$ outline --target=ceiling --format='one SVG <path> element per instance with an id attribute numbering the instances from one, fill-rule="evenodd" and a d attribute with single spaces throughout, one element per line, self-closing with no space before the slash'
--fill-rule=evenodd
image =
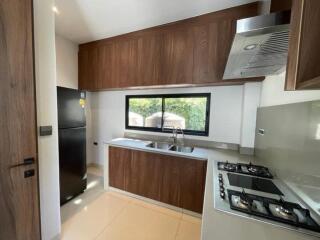
<path id="1" fill-rule="evenodd" d="M 114 36 L 163 24 L 223 9 L 255 1 L 257 0 L 54 0 L 59 12 L 56 16 L 56 33 L 77 43 L 82 43 Z"/>

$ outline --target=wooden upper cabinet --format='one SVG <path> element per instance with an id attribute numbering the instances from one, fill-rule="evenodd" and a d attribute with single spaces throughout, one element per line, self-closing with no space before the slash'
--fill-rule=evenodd
<path id="1" fill-rule="evenodd" d="M 138 39 L 138 53 L 137 72 L 138 70 L 137 86 L 143 86 L 158 85 L 160 80 L 161 62 L 161 58 L 160 58 L 162 47 L 162 43 L 163 35 L 160 33 L 153 34 L 147 34 L 143 36 Z"/>
<path id="2" fill-rule="evenodd" d="M 98 48 L 94 48 L 92 49 L 86 50 L 79 52 L 79 85 L 80 89 L 87 90 L 97 90 L 101 88 L 101 81 L 99 78 L 100 65 L 99 62 L 99 53 Z"/>
<path id="3" fill-rule="evenodd" d="M 160 26 L 106 39 L 80 45 L 79 56 L 79 85 L 81 89 L 92 90 L 98 90 L 147 86 L 199 84 L 232 84 L 232 80 L 222 81 L 223 74 L 234 36 L 237 19 L 258 15 L 259 3 L 252 3 L 245 5 L 228 9 Z M 240 83 L 249 80 L 241 78 Z M 263 80 L 262 77 L 254 80 Z"/>
<path id="4" fill-rule="evenodd" d="M 320 59 L 320 29 L 319 25 L 320 21 L 320 0 L 293 0 L 291 18 L 289 51 L 286 78 L 286 84 L 285 86 L 286 90 L 315 89 L 320 89 L 320 69 L 319 65 Z"/>
<path id="5" fill-rule="evenodd" d="M 169 29 L 163 33 L 163 38 L 162 47 L 161 62 L 161 66 L 160 85 L 169 84 L 192 84 L 193 64 L 193 50 L 194 44 L 192 31 L 188 29 L 182 28 L 180 29 Z"/>
<path id="6" fill-rule="evenodd" d="M 193 32 L 195 41 L 194 46 L 194 59 L 193 82 L 195 84 L 202 84 L 222 81 L 225 68 L 235 32 L 235 21 L 229 20 L 224 20 L 206 24 L 193 27 Z"/>
<path id="7" fill-rule="evenodd" d="M 113 64 L 114 64 L 113 60 L 112 56 L 113 57 L 115 49 L 114 48 L 114 44 L 110 43 L 99 47 L 98 51 L 99 51 L 99 61 L 98 77 L 101 82 L 101 88 L 104 89 L 108 89 L 112 88 L 117 87 L 117 84 L 112 77 L 112 69 L 114 68 Z"/>
<path id="8" fill-rule="evenodd" d="M 114 42 L 114 50 L 111 57 L 112 61 L 111 78 L 113 83 L 113 87 L 118 88 L 124 88 L 128 87 L 135 86 L 137 81 L 137 74 L 138 52 L 138 40 L 134 38 L 127 40 L 122 40 Z"/>

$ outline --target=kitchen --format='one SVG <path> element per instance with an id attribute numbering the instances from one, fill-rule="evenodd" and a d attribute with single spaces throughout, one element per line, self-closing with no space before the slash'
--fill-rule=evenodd
<path id="1" fill-rule="evenodd" d="M 320 239 L 319 185 L 320 107 L 319 55 L 320 32 L 316 23 L 320 21 L 320 5 L 316 0 L 260 1 L 241 0 L 227 1 L 194 1 L 164 3 L 157 1 L 86 1 L 38 0 L 22 2 L 15 0 L 0 3 L 1 41 L 0 69 L 3 80 L 1 84 L 1 132 L 5 141 L 1 141 L 0 206 L 4 209 L 0 227 L 0 239 L 257 239 Z"/>

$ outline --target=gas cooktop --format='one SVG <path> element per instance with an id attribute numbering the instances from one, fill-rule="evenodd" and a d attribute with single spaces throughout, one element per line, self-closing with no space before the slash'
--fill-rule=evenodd
<path id="1" fill-rule="evenodd" d="M 215 208 L 222 211 L 246 217 L 254 215 L 253 219 L 261 218 L 260 221 L 273 224 L 278 223 L 279 226 L 291 229 L 320 237 L 320 216 L 301 201 L 297 199 L 293 192 L 279 179 L 273 177 L 267 167 L 252 164 L 221 162 L 216 162 L 214 169 L 214 173 L 217 177 L 214 178 Z"/>
<path id="2" fill-rule="evenodd" d="M 247 175 L 255 176 L 264 178 L 268 178 L 272 179 L 273 177 L 268 168 L 264 167 L 265 166 L 254 165 L 250 163 L 249 164 L 239 163 L 219 162 L 218 163 L 218 170 L 222 170 L 223 171 L 239 173 Z"/>
<path id="3" fill-rule="evenodd" d="M 309 229 L 315 231 L 320 232 L 320 227 L 312 218 L 308 209 L 304 209 L 298 204 L 285 201 L 281 198 L 278 200 L 245 193 L 245 191 L 240 192 L 231 190 L 227 190 L 228 194 L 228 197 L 231 209 L 273 220 L 281 222 L 292 225 L 298 227 Z"/>

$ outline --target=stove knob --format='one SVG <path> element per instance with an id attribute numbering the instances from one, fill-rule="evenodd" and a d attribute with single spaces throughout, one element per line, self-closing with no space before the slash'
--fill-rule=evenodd
<path id="1" fill-rule="evenodd" d="M 225 190 L 225 188 L 224 187 L 220 187 L 220 192 L 224 192 Z"/>
<path id="2" fill-rule="evenodd" d="M 220 189 L 222 186 L 223 188 L 223 182 L 219 182 Z"/>
<path id="3" fill-rule="evenodd" d="M 225 193 L 224 192 L 220 192 L 220 197 L 223 199 L 225 199 Z"/>
<path id="4" fill-rule="evenodd" d="M 219 178 L 219 182 L 223 182 L 223 180 L 222 176 L 219 176 L 218 180 Z"/>

